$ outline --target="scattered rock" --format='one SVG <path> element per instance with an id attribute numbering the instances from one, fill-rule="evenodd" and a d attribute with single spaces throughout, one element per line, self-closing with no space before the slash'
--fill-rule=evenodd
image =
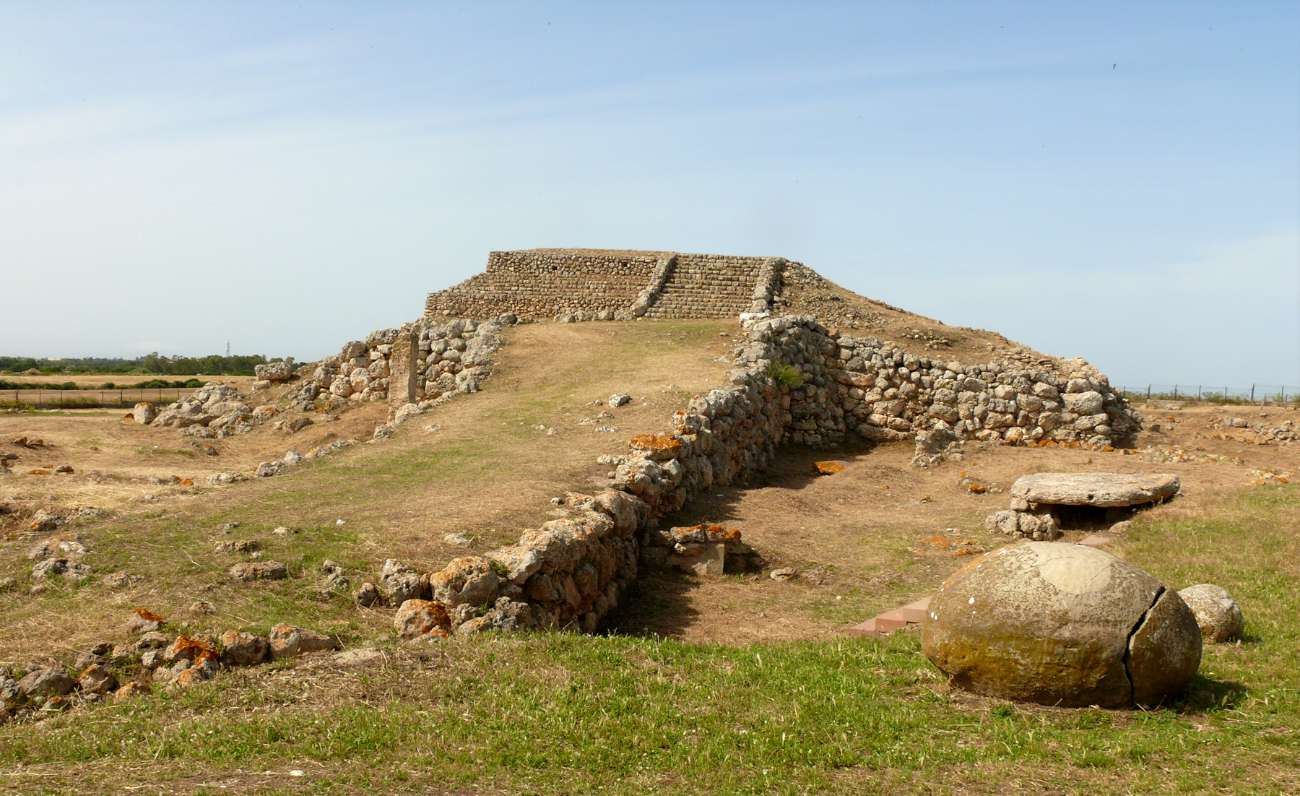
<path id="1" fill-rule="evenodd" d="M 220 638 L 221 650 L 221 661 L 229 666 L 250 666 L 258 664 L 268 659 L 270 652 L 270 645 L 267 639 L 251 633 L 229 630 L 223 633 Z"/>
<path id="2" fill-rule="evenodd" d="M 76 687 L 76 682 L 60 668 L 54 667 L 40 667 L 31 671 L 18 681 L 17 687 L 20 693 L 31 701 L 70 694 Z"/>
<path id="3" fill-rule="evenodd" d="M 389 605 L 400 605 L 408 599 L 424 597 L 427 590 L 427 581 L 411 568 L 394 559 L 386 559 L 382 566 L 380 575 L 379 590 Z"/>
<path id="4" fill-rule="evenodd" d="M 265 561 L 263 562 L 244 562 L 233 565 L 228 571 L 229 576 L 239 581 L 271 580 L 286 579 L 288 574 L 286 564 L 276 561 Z"/>
<path id="5" fill-rule="evenodd" d="M 443 537 L 444 542 L 451 545 L 464 547 L 472 544 L 472 539 L 463 532 L 447 533 Z"/>
<path id="6" fill-rule="evenodd" d="M 394 618 L 394 626 L 402 639 L 412 639 L 432 635 L 445 638 L 451 629 L 451 620 L 446 607 L 439 602 L 419 599 L 408 599 L 401 604 Z"/>
<path id="7" fill-rule="evenodd" d="M 142 634 L 135 644 L 135 652 L 142 653 L 149 650 L 158 650 L 168 645 L 170 641 L 166 635 L 159 631 L 148 631 Z"/>
<path id="8" fill-rule="evenodd" d="M 118 680 L 111 670 L 102 663 L 95 663 L 85 668 L 79 676 L 78 685 L 83 693 L 103 695 L 118 689 Z"/>
<path id="9" fill-rule="evenodd" d="M 788 581 L 796 578 L 798 574 L 796 569 L 789 567 L 773 569 L 769 574 L 770 578 L 775 581 L 782 582 Z"/>
<path id="10" fill-rule="evenodd" d="M 140 402 L 135 404 L 132 413 L 132 417 L 137 424 L 144 425 L 150 425 L 156 418 L 158 413 L 155 405 L 149 402 Z"/>
<path id="11" fill-rule="evenodd" d="M 1240 607 L 1227 591 L 1221 587 L 1211 584 L 1199 584 L 1179 590 L 1178 594 L 1191 610 L 1200 629 L 1203 640 L 1211 642 L 1223 642 L 1235 640 L 1241 637 L 1244 629 L 1244 619 Z"/>
<path id="12" fill-rule="evenodd" d="M 126 631 L 130 634 L 141 635 L 159 631 L 162 627 L 165 621 L 163 617 L 145 608 L 135 608 L 126 624 Z"/>
<path id="13" fill-rule="evenodd" d="M 366 607 L 370 607 L 383 602 L 383 597 L 378 588 L 373 582 L 363 582 L 354 595 L 354 599 L 359 606 Z"/>
<path id="14" fill-rule="evenodd" d="M 246 540 L 228 540 L 217 543 L 215 547 L 216 552 L 223 553 L 241 553 L 246 554 L 261 550 L 261 543 L 256 540 L 248 539 Z"/>
<path id="15" fill-rule="evenodd" d="M 271 629 L 269 640 L 272 659 L 288 658 L 314 652 L 336 650 L 339 646 L 337 641 L 328 636 L 288 624 L 278 624 Z"/>
<path id="16" fill-rule="evenodd" d="M 608 400 L 609 406 L 617 408 L 617 407 L 621 407 L 631 402 L 632 399 L 630 395 L 623 393 L 615 393 L 610 396 Z"/>
<path id="17" fill-rule="evenodd" d="M 82 582 L 90 576 L 91 570 L 89 566 L 81 562 L 59 557 L 61 558 L 48 558 L 34 565 L 31 572 L 32 579 L 40 581 L 51 577 L 60 576 L 65 580 L 73 582 Z"/>
<path id="18" fill-rule="evenodd" d="M 122 702 L 139 695 L 148 693 L 149 689 L 147 684 L 137 681 L 131 681 L 124 684 L 114 693 L 113 700 L 115 703 Z"/>
<path id="19" fill-rule="evenodd" d="M 817 475 L 825 476 L 837 474 L 844 471 L 847 465 L 843 461 L 828 460 L 815 462 L 815 471 Z"/>

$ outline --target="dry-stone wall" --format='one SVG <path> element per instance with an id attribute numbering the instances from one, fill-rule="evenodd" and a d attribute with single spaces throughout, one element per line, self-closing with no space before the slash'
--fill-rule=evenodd
<path id="1" fill-rule="evenodd" d="M 415 623 L 439 633 L 505 628 L 576 626 L 590 632 L 613 607 L 638 570 L 638 561 L 659 565 L 678 553 L 737 544 L 723 528 L 658 529 L 658 521 L 710 487 L 743 482 L 767 467 L 782 442 L 819 446 L 840 443 L 855 434 L 870 440 L 919 439 L 918 464 L 930 464 L 943 457 L 951 445 L 969 439 L 1012 444 L 1047 438 L 1102 446 L 1122 441 L 1137 429 L 1137 418 L 1101 375 L 1079 359 L 1066 377 L 1003 363 L 965 366 L 915 356 L 874 339 L 837 335 L 810 317 L 746 317 L 747 338 L 737 349 L 729 386 L 698 396 L 674 416 L 671 434 L 634 436 L 630 453 L 615 471 L 615 488 L 593 496 L 569 495 L 569 516 L 524 532 L 516 544 L 481 557 L 457 558 L 443 570 L 427 577 L 423 595 L 446 608 L 432 614 L 446 621 Z M 412 609 L 399 614 L 399 628 L 409 629 Z"/>
<path id="2" fill-rule="evenodd" d="M 585 252 L 577 250 L 492 251 L 485 272 L 449 289 L 431 294 L 426 301 L 426 317 L 464 316 L 482 318 L 511 312 L 526 320 L 550 319 L 559 314 L 581 314 L 583 320 L 612 320 L 617 312 L 629 310 L 651 282 L 665 255 L 652 252 Z"/>
<path id="3" fill-rule="evenodd" d="M 362 341 L 352 341 L 344 345 L 340 352 L 317 363 L 295 395 L 302 408 L 337 408 L 350 402 L 385 401 L 396 407 L 433 400 L 447 394 L 477 391 L 481 382 L 489 375 L 494 354 L 501 344 L 500 332 L 503 326 L 514 322 L 514 316 L 506 315 L 490 322 L 461 318 L 439 323 L 426 319 L 394 329 L 378 330 Z"/>

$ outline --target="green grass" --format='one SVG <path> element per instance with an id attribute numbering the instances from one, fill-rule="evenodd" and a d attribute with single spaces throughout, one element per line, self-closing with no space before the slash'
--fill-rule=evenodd
<path id="1" fill-rule="evenodd" d="M 1300 487 L 1257 487 L 1228 502 L 1211 518 L 1143 523 L 1135 527 L 1125 555 L 1176 587 L 1209 580 L 1232 590 L 1247 614 L 1247 640 L 1239 645 L 1207 646 L 1200 675 L 1189 694 L 1172 706 L 1150 712 L 1048 709 L 978 698 L 949 690 L 920 652 L 916 635 L 735 647 L 692 645 L 661 639 L 560 634 L 462 639 L 412 650 L 380 642 L 395 657 L 369 670 L 345 671 L 305 662 L 294 668 L 223 673 L 215 682 L 178 694 L 157 694 L 122 705 L 92 706 L 34 724 L 0 726 L 0 766 L 13 786 L 72 790 L 135 781 L 160 790 L 231 778 L 237 791 L 286 787 L 285 770 L 302 768 L 313 791 L 464 789 L 546 793 L 662 791 L 739 793 L 892 792 L 918 790 L 991 791 L 1009 787 L 1060 792 L 1285 792 L 1300 789 L 1300 545 Z M 347 546 L 346 532 L 320 529 L 319 553 Z"/>

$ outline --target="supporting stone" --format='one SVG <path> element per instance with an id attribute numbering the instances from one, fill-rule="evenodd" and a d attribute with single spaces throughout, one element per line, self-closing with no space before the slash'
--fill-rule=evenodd
<path id="1" fill-rule="evenodd" d="M 414 331 L 402 331 L 393 342 L 389 363 L 389 377 L 388 402 L 390 406 L 399 407 L 416 401 L 418 397 L 417 377 L 419 372 L 417 343 Z"/>

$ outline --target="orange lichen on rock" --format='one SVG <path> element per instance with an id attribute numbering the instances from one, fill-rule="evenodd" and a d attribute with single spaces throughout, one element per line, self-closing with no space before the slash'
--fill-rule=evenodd
<path id="1" fill-rule="evenodd" d="M 669 531 L 677 542 L 739 542 L 742 535 L 740 530 L 735 528 L 727 528 L 718 524 L 701 523 L 692 526 L 674 527 Z"/>
<path id="2" fill-rule="evenodd" d="M 183 635 L 179 635 L 168 648 L 165 658 L 172 660 L 184 658 L 191 660 L 195 665 L 200 665 L 210 660 L 215 660 L 218 656 L 217 650 L 211 643 L 204 639 Z"/>
<path id="3" fill-rule="evenodd" d="M 142 620 L 152 622 L 162 622 L 165 620 L 162 616 L 142 607 L 133 608 L 133 612 Z"/>
<path id="4" fill-rule="evenodd" d="M 842 472 L 846 469 L 846 464 L 842 462 L 833 460 L 815 461 L 815 469 L 818 475 L 831 475 Z"/>
<path id="5" fill-rule="evenodd" d="M 681 441 L 674 436 L 653 434 L 640 434 L 631 438 L 630 443 L 634 448 L 651 451 L 660 451 L 675 450 L 681 448 Z"/>
<path id="6" fill-rule="evenodd" d="M 966 538 L 955 538 L 946 534 L 934 534 L 923 539 L 924 544 L 940 552 L 944 552 L 953 557 L 959 557 L 977 555 L 987 552 L 985 548 L 972 539 Z"/>
<path id="7" fill-rule="evenodd" d="M 182 478 L 179 482 L 180 485 L 185 487 L 194 486 L 194 481 L 190 478 Z"/>
<path id="8" fill-rule="evenodd" d="M 51 474 L 50 470 L 46 468 L 33 468 L 28 473 L 29 475 L 40 476 L 47 476 Z"/>

